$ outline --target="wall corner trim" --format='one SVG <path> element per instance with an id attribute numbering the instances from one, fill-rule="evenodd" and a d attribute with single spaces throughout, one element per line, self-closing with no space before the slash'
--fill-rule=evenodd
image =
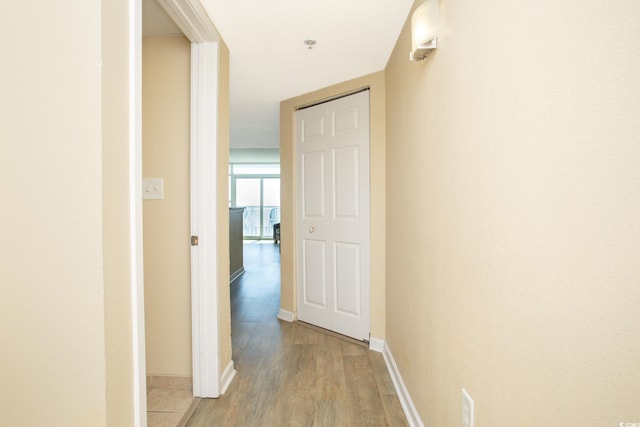
<path id="1" fill-rule="evenodd" d="M 220 395 L 224 394 L 234 378 L 238 372 L 234 369 L 234 363 L 232 359 L 224 370 L 220 378 Z"/>
<path id="2" fill-rule="evenodd" d="M 293 322 L 298 319 L 296 313 L 282 309 L 280 309 L 277 318 L 281 320 L 289 322 Z"/>
<path id="3" fill-rule="evenodd" d="M 370 337 L 369 344 L 369 349 L 383 354 L 385 346 L 385 341 L 382 339 L 374 337 Z"/>
<path id="4" fill-rule="evenodd" d="M 415 407 L 396 364 L 390 349 L 387 343 L 383 341 L 383 345 L 384 349 L 382 353 L 388 370 L 408 423 L 412 427 L 425 427 Z M 370 343 L 374 340 L 372 339 Z"/>

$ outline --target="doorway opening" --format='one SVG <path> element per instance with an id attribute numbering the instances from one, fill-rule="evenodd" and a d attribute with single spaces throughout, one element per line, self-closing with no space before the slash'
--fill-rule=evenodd
<path id="1" fill-rule="evenodd" d="M 258 327 L 269 319 L 276 319 L 280 304 L 280 260 L 279 239 L 275 239 L 275 226 L 280 224 L 280 172 L 279 153 L 275 150 L 232 149 L 230 154 L 229 175 L 229 199 L 230 211 L 242 211 L 242 273 L 234 278 L 234 269 L 239 267 L 232 265 L 231 272 L 232 281 L 230 293 L 231 301 L 232 356 L 238 370 L 248 367 L 243 359 L 252 345 L 246 338 L 247 327 L 254 322 Z"/>
<path id="2" fill-rule="evenodd" d="M 280 223 L 280 165 L 276 163 L 258 164 L 232 163 L 229 167 L 229 181 L 230 207 L 244 207 L 243 220 L 243 240 L 250 240 L 275 239 L 274 226 Z"/>

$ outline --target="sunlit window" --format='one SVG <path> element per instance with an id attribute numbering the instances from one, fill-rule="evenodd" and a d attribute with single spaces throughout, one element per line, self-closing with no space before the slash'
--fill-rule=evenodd
<path id="1" fill-rule="evenodd" d="M 280 164 L 230 164 L 230 198 L 232 207 L 244 207 L 243 238 L 262 239 L 273 238 L 273 226 L 280 222 Z"/>

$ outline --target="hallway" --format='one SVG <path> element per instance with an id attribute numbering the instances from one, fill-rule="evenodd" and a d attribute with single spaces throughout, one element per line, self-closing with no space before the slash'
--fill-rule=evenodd
<path id="1" fill-rule="evenodd" d="M 231 285 L 232 336 L 233 358 L 238 373 L 225 394 L 220 399 L 203 399 L 187 424 L 192 427 L 209 426 L 360 426 L 366 425 L 385 426 L 407 426 L 406 421 L 381 354 L 368 350 L 365 346 L 295 323 L 289 323 L 276 319 L 279 308 L 280 271 L 278 246 L 271 241 L 248 243 L 244 245 L 245 273 Z"/>

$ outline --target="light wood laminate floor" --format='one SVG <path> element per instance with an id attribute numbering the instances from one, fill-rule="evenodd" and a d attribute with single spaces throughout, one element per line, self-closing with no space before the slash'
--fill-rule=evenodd
<path id="1" fill-rule="evenodd" d="M 245 244 L 245 274 L 233 283 L 231 290 L 233 359 L 238 373 L 225 394 L 217 399 L 203 399 L 187 424 L 191 427 L 212 426 L 407 426 L 405 418 L 381 354 L 368 350 L 365 346 L 298 324 L 278 320 L 280 279 L 278 246 L 270 242 Z"/>

